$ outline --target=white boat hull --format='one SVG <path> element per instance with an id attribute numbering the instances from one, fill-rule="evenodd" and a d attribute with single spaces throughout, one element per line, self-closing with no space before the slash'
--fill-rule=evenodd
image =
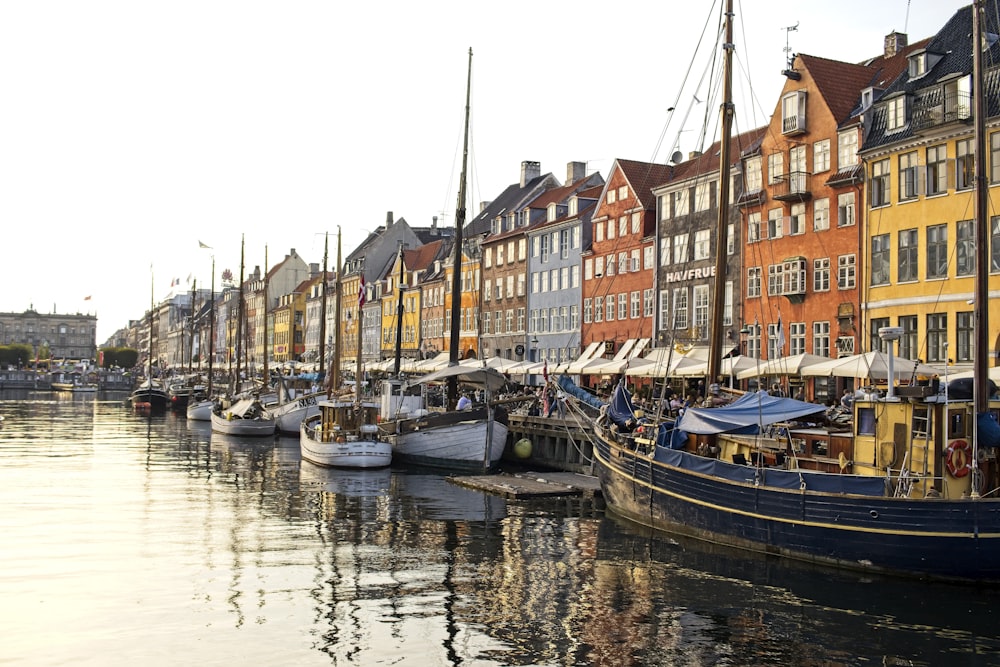
<path id="1" fill-rule="evenodd" d="M 189 403 L 186 409 L 186 416 L 188 420 L 203 421 L 210 421 L 214 406 L 214 402 L 209 399 L 204 401 L 198 401 L 193 403 Z"/>
<path id="2" fill-rule="evenodd" d="M 317 401 L 323 394 L 310 394 L 267 409 L 267 414 L 275 420 L 277 433 L 297 435 L 304 420 L 319 414 L 320 410 Z"/>
<path id="3" fill-rule="evenodd" d="M 316 438 L 316 434 L 305 421 L 300 426 L 300 446 L 302 459 L 319 466 L 343 468 L 377 468 L 389 466 L 392 459 L 392 449 L 390 443 L 377 439 L 365 439 L 352 435 L 345 436 L 342 443 L 332 438 L 330 442 L 324 442 Z"/>
<path id="4" fill-rule="evenodd" d="M 383 425 L 385 439 L 392 444 L 394 456 L 401 462 L 446 469 L 468 471 L 481 471 L 484 467 L 484 462 L 488 460 L 488 467 L 494 467 L 502 458 L 508 434 L 507 424 L 495 418 L 492 425 L 492 439 L 488 455 L 486 451 L 489 436 L 489 425 L 486 419 L 472 418 L 438 426 L 429 425 L 395 433 L 386 433 L 392 427 L 391 423 Z"/>
<path id="5" fill-rule="evenodd" d="M 249 436 L 256 437 L 271 436 L 275 435 L 275 423 L 273 419 L 259 418 L 246 419 L 237 417 L 227 418 L 228 415 L 221 415 L 213 412 L 211 415 L 212 431 L 226 435 Z"/>

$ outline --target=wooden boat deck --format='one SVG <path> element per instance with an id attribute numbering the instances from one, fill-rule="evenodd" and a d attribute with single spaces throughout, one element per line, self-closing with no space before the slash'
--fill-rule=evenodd
<path id="1" fill-rule="evenodd" d="M 503 497 L 509 500 L 520 500 L 551 497 L 600 497 L 601 493 L 599 481 L 596 477 L 569 472 L 551 472 L 547 471 L 474 476 L 450 476 L 449 481 L 457 485 Z"/>

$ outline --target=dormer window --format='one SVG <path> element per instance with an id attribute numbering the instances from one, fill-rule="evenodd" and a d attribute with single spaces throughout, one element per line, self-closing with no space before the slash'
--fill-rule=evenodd
<path id="1" fill-rule="evenodd" d="M 903 129 L 907 121 L 907 95 L 899 95 L 887 101 L 885 108 L 886 110 L 886 129 L 890 132 L 897 131 Z"/>
<path id="2" fill-rule="evenodd" d="M 806 91 L 797 91 L 783 96 L 782 101 L 782 133 L 786 135 L 793 134 L 798 134 L 806 131 Z"/>
<path id="3" fill-rule="evenodd" d="M 864 111 L 868 110 L 874 102 L 875 98 L 875 88 L 869 87 L 862 90 L 861 97 L 861 110 Z"/>
<path id="4" fill-rule="evenodd" d="M 575 196 L 570 198 L 569 203 L 569 208 L 568 215 L 572 216 L 576 216 L 578 213 L 578 198 Z"/>
<path id="5" fill-rule="evenodd" d="M 557 203 L 553 202 L 548 205 L 547 210 L 547 221 L 551 222 L 552 221 L 558 219 L 558 207 Z"/>
<path id="6" fill-rule="evenodd" d="M 908 75 L 911 80 L 923 76 L 927 70 L 927 55 L 926 51 L 921 51 L 911 55 L 908 59 Z"/>

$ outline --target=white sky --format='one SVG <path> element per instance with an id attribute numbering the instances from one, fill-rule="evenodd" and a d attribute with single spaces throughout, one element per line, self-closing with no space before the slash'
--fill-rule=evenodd
<path id="1" fill-rule="evenodd" d="M 705 23 L 718 21 L 712 2 L 574 2 L 509 0 L 500 4 L 433 0 L 368 2 L 228 0 L 153 2 L 145 0 L 54 0 L 0 3 L 0 311 L 83 312 L 98 314 L 98 344 L 149 308 L 151 263 L 157 302 L 169 294 L 171 279 L 192 277 L 207 287 L 213 251 L 217 270 L 239 271 L 240 233 L 246 233 L 247 267 L 273 265 L 294 247 L 307 262 L 322 262 L 323 232 L 330 232 L 330 266 L 335 264 L 337 225 L 342 227 L 345 256 L 392 211 L 413 225 L 453 224 L 461 146 L 468 48 L 473 47 L 470 213 L 518 179 L 521 160 L 535 160 L 562 180 L 568 161 L 583 161 L 606 177 L 615 157 L 664 162 L 673 148 L 692 150 L 702 115 L 718 116 L 718 102 L 709 99 L 701 79 L 704 60 L 694 66 L 686 93 L 680 91 Z M 783 83 L 786 34 L 792 51 L 852 62 L 881 53 L 884 36 L 894 30 L 907 32 L 911 42 L 934 34 L 966 0 L 842 0 L 836 3 L 736 0 L 738 132 L 766 123 Z M 752 88 L 756 109 L 744 101 Z M 199 239 L 215 250 L 199 250 Z"/>

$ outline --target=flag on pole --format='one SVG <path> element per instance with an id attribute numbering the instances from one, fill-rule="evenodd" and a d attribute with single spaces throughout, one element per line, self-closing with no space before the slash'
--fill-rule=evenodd
<path id="1" fill-rule="evenodd" d="M 365 276 L 361 275 L 360 280 L 358 299 L 358 308 L 363 307 L 366 301 L 366 287 L 364 277 Z"/>
<path id="2" fill-rule="evenodd" d="M 89 295 L 85 297 L 84 296 L 84 301 L 88 301 L 91 300 L 92 297 Z"/>
<path id="3" fill-rule="evenodd" d="M 199 246 L 199 248 L 207 249 L 211 249 L 211 247 L 204 243 L 199 240 L 198 242 Z"/>
<path id="4" fill-rule="evenodd" d="M 547 363 L 547 357 L 543 362 L 543 377 L 546 384 L 547 384 L 549 379 Z"/>
<path id="5" fill-rule="evenodd" d="M 777 329 L 777 352 L 779 357 L 782 356 L 785 343 L 785 337 L 780 309 L 778 312 Z"/>

